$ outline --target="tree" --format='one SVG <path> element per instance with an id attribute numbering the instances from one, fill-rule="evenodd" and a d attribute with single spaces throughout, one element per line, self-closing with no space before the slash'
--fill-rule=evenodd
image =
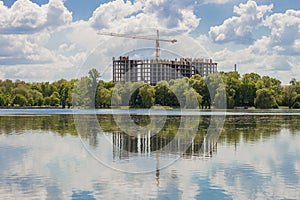
<path id="1" fill-rule="evenodd" d="M 37 90 L 31 90 L 29 91 L 30 95 L 30 99 L 32 99 L 32 101 L 31 105 L 34 106 L 42 106 L 43 102 L 43 98 L 42 93 Z"/>
<path id="2" fill-rule="evenodd" d="M 44 100 L 44 105 L 53 106 L 58 106 L 60 102 L 59 98 L 58 98 L 54 95 L 52 94 L 50 97 L 46 97 Z"/>
<path id="3" fill-rule="evenodd" d="M 242 79 L 240 87 L 241 99 L 241 105 L 244 106 L 254 106 L 254 100 L 256 96 L 256 84 L 261 78 L 258 74 L 254 73 L 248 73 L 250 74 L 245 74 Z"/>
<path id="4" fill-rule="evenodd" d="M 190 88 L 188 80 L 188 78 L 181 78 L 183 79 L 179 79 L 173 80 L 172 86 L 170 83 L 170 90 L 174 93 L 174 97 L 176 98 L 172 99 L 172 104 L 176 106 L 186 107 L 185 106 L 186 96 L 184 95 L 185 91 L 189 90 Z M 177 106 L 175 103 L 177 103 L 178 102 Z"/>
<path id="5" fill-rule="evenodd" d="M 281 82 L 278 80 L 274 78 L 271 78 L 267 76 L 263 76 L 260 80 L 257 81 L 256 88 L 258 89 L 262 89 L 264 88 L 269 89 L 275 99 L 278 105 L 282 103 L 282 91 Z"/>
<path id="6" fill-rule="evenodd" d="M 278 108 L 278 105 L 271 89 L 267 88 L 265 88 L 257 90 L 256 94 L 255 103 L 256 108 L 264 109 L 273 108 Z"/>
<path id="7" fill-rule="evenodd" d="M 90 99 L 90 108 L 96 107 L 95 106 L 95 101 L 96 93 L 98 82 L 99 76 L 100 78 L 100 73 L 94 68 L 92 69 L 88 72 L 90 81 L 89 89 Z"/>
<path id="8" fill-rule="evenodd" d="M 81 79 L 76 82 L 75 81 L 72 98 L 72 102 L 73 106 L 78 107 L 88 108 L 92 105 L 91 101 L 92 101 L 90 93 L 90 79 L 87 77 L 82 77 Z"/>
<path id="9" fill-rule="evenodd" d="M 211 104 L 210 94 L 206 84 L 204 78 L 197 74 L 197 75 L 192 76 L 189 80 L 190 83 L 192 87 L 201 97 L 201 107 L 204 108 L 210 108 Z"/>
<path id="10" fill-rule="evenodd" d="M 13 104 L 14 105 L 25 106 L 27 104 L 27 100 L 26 99 L 23 95 L 19 94 L 16 94 L 14 98 L 13 99 L 12 105 Z"/>
<path id="11" fill-rule="evenodd" d="M 148 84 L 147 84 L 143 85 L 143 86 L 139 88 L 139 95 L 141 98 L 141 107 L 144 108 L 149 108 L 154 104 L 155 100 L 154 95 L 155 97 L 155 92 L 154 88 L 150 85 Z"/>
<path id="12" fill-rule="evenodd" d="M 103 107 L 103 108 L 108 107 L 111 105 L 111 94 L 112 96 L 111 90 L 105 88 L 101 86 L 99 87 L 98 88 L 96 94 L 96 107 L 100 108 Z"/>
<path id="13" fill-rule="evenodd" d="M 159 82 L 158 82 L 154 89 L 155 89 L 155 104 L 158 104 L 164 106 L 170 105 L 170 94 L 171 92 L 169 87 L 169 83 L 166 81 L 161 81 Z"/>
<path id="14" fill-rule="evenodd" d="M 124 104 L 122 104 L 123 98 L 121 97 L 123 97 L 125 93 L 125 89 L 123 85 L 121 84 L 116 84 L 114 88 L 112 88 L 111 104 L 113 106 L 120 106 Z"/>
<path id="15" fill-rule="evenodd" d="M 226 94 L 227 100 L 227 108 L 234 108 L 235 106 L 239 106 L 242 104 L 241 99 L 241 92 L 240 90 L 241 86 L 240 75 L 236 72 L 229 72 L 224 74 L 223 74 L 222 78 L 225 85 Z"/>
<path id="16" fill-rule="evenodd" d="M 5 106 L 6 104 L 6 99 L 4 95 L 0 93 L 0 106 Z"/>
<path id="17" fill-rule="evenodd" d="M 297 94 L 294 98 L 293 104 L 292 107 L 293 108 L 299 109 L 300 107 L 300 94 Z"/>
<path id="18" fill-rule="evenodd" d="M 283 99 L 282 104 L 288 106 L 290 110 L 291 109 L 295 101 L 297 95 L 296 90 L 296 89 L 295 85 L 290 85 L 283 88 Z"/>
<path id="19" fill-rule="evenodd" d="M 204 101 L 208 101 L 208 103 L 212 104 L 216 104 L 214 102 L 210 102 L 216 99 L 215 96 L 217 92 L 217 89 L 221 87 L 222 85 L 224 88 L 224 83 L 222 79 L 222 74 L 214 73 L 216 74 L 210 74 L 205 78 L 206 88 L 207 86 L 207 91 L 205 93 L 204 97 Z M 208 95 L 210 100 L 206 100 L 208 97 Z"/>
<path id="20" fill-rule="evenodd" d="M 215 108 L 219 108 L 222 109 L 226 108 L 227 103 L 226 100 L 227 102 L 226 93 L 226 89 L 224 85 L 221 85 L 217 90 L 217 92 L 214 99 L 214 104 L 213 104 Z"/>
<path id="21" fill-rule="evenodd" d="M 136 82 L 132 83 L 126 83 L 127 86 L 125 86 L 125 93 L 123 97 L 121 98 L 125 98 L 123 100 L 124 105 L 128 106 L 128 98 L 129 100 L 129 106 L 132 107 L 140 107 L 142 106 L 141 97 L 139 94 L 139 89 L 145 84 L 142 82 Z M 124 101 L 125 99 L 125 103 Z"/>
<path id="22" fill-rule="evenodd" d="M 192 109 L 199 108 L 199 107 L 201 104 L 202 100 L 202 96 L 198 93 L 192 88 L 190 88 L 190 89 L 184 92 L 185 98 L 186 96 L 185 104 L 185 108 Z"/>
<path id="23" fill-rule="evenodd" d="M 69 96 L 70 90 L 71 90 L 69 85 L 67 81 L 66 80 L 62 80 L 62 82 L 58 87 L 58 92 L 61 106 L 63 107 L 61 108 L 65 108 L 67 104 L 68 105 L 69 105 L 71 101 L 71 99 L 69 99 L 70 94 Z"/>

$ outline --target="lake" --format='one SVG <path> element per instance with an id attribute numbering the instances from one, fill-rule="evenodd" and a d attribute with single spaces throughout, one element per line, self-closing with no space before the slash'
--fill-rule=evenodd
<path id="1" fill-rule="evenodd" d="M 42 109 L 1 109 L 0 114 L 0 199 L 300 199 L 300 112 L 285 110 L 239 110 L 229 111 L 157 110 L 83 110 Z"/>

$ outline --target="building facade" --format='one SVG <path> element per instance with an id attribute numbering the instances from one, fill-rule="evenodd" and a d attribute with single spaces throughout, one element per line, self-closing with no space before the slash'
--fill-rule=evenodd
<path id="1" fill-rule="evenodd" d="M 184 58 L 172 60 L 130 60 L 129 57 L 121 57 L 117 60 L 113 57 L 113 82 L 135 82 L 142 81 L 148 83 L 152 85 L 156 85 L 159 81 L 164 80 L 168 81 L 172 79 L 176 79 L 186 77 L 190 77 L 194 75 L 199 74 L 204 77 L 210 74 L 217 72 L 217 64 L 210 59 L 200 59 Z"/>

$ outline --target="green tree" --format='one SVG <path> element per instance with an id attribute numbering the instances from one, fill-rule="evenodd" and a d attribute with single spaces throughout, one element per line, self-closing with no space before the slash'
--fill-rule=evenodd
<path id="1" fill-rule="evenodd" d="M 126 84 L 130 87 L 126 88 L 125 86 L 126 90 L 125 96 L 124 95 L 123 98 L 125 97 L 126 100 L 127 101 L 128 97 L 130 99 L 129 102 L 130 107 L 142 107 L 142 100 L 140 95 L 139 94 L 139 89 L 145 84 L 142 82 L 137 82 L 133 83 L 128 83 Z M 125 106 L 127 104 L 128 106 L 128 102 L 127 102 L 125 102 Z"/>
<path id="2" fill-rule="evenodd" d="M 71 91 L 71 87 L 67 80 L 61 79 L 59 85 L 57 86 L 59 99 L 60 99 L 60 106 L 61 104 L 62 108 L 64 108 L 71 103 L 71 99 L 69 98 L 70 94 L 69 94 Z"/>
<path id="3" fill-rule="evenodd" d="M 201 105 L 202 101 L 202 96 L 198 93 L 192 88 L 191 88 L 189 89 L 188 90 L 184 92 L 184 94 L 186 98 L 185 103 L 185 108 L 190 109 L 200 108 L 198 107 Z"/>
<path id="4" fill-rule="evenodd" d="M 0 93 L 0 106 L 5 106 L 6 104 L 6 99 L 4 95 Z"/>
<path id="5" fill-rule="evenodd" d="M 172 103 L 173 105 L 178 106 L 185 107 L 186 100 L 185 91 L 188 91 L 190 88 L 188 80 L 188 78 L 184 78 L 180 79 L 172 80 L 172 82 L 170 82 L 170 89 L 176 96 L 173 97 L 177 97 L 172 99 Z M 178 105 L 175 104 L 178 102 Z"/>
<path id="6" fill-rule="evenodd" d="M 295 85 L 290 85 L 283 88 L 283 98 L 282 105 L 288 106 L 291 109 L 292 108 L 296 98 L 297 94 Z"/>
<path id="7" fill-rule="evenodd" d="M 256 96 L 256 85 L 257 81 L 261 79 L 261 78 L 258 74 L 254 73 L 248 73 L 250 74 L 246 74 L 243 76 L 240 88 L 241 96 L 241 105 L 244 106 L 254 106 L 254 100 Z"/>
<path id="8" fill-rule="evenodd" d="M 264 76 L 259 80 L 257 81 L 256 88 L 258 89 L 262 89 L 264 88 L 269 89 L 275 99 L 277 104 L 281 104 L 283 96 L 282 95 L 282 91 L 281 82 L 278 80 L 274 78 L 268 77 L 270 76 Z"/>
<path id="9" fill-rule="evenodd" d="M 234 108 L 235 106 L 239 106 L 242 104 L 241 99 L 241 92 L 240 90 L 241 86 L 240 75 L 236 72 L 229 72 L 224 74 L 223 74 L 222 78 L 225 85 L 226 94 L 227 100 L 227 108 Z"/>
<path id="10" fill-rule="evenodd" d="M 143 85 L 143 86 L 139 88 L 139 95 L 141 98 L 141 107 L 145 108 L 149 108 L 154 104 L 155 100 L 155 92 L 154 87 L 150 86 L 152 85 L 147 84 Z"/>
<path id="11" fill-rule="evenodd" d="M 292 107 L 292 108 L 299 109 L 300 107 L 300 94 L 298 94 L 294 97 L 294 101 Z"/>
<path id="12" fill-rule="evenodd" d="M 213 101 L 216 99 L 215 96 L 217 93 L 217 89 L 221 87 L 225 87 L 224 82 L 222 80 L 222 74 L 220 73 L 215 73 L 213 74 L 209 74 L 205 79 L 206 86 L 207 88 L 206 95 L 202 95 L 204 96 L 204 101 L 206 101 L 205 97 L 206 98 L 207 98 L 209 93 L 209 99 L 210 97 L 211 102 L 207 102 L 215 105 L 215 103 Z"/>
<path id="13" fill-rule="evenodd" d="M 165 106 L 170 105 L 171 99 L 170 101 L 171 94 L 170 96 L 171 90 L 170 92 L 169 84 L 168 82 L 163 80 L 163 81 L 158 82 L 154 89 L 155 89 L 155 104 L 160 104 L 158 105 Z"/>
<path id="14" fill-rule="evenodd" d="M 81 79 L 75 82 L 73 92 L 72 99 L 72 103 L 74 107 L 79 107 L 88 108 L 90 107 L 92 103 L 91 104 L 90 86 L 90 79 L 87 77 L 82 77 Z"/>
<path id="15" fill-rule="evenodd" d="M 99 87 L 98 87 L 96 95 L 96 107 L 98 108 L 104 107 L 102 108 L 109 107 L 111 104 L 111 97 L 112 93 L 111 90 L 105 88 L 101 86 Z"/>
<path id="16" fill-rule="evenodd" d="M 256 94 L 255 103 L 256 108 L 264 109 L 273 108 L 277 108 L 278 106 L 278 105 L 274 96 L 273 93 L 272 89 L 266 88 L 261 89 L 257 90 Z"/>
<path id="17" fill-rule="evenodd" d="M 14 107 L 14 105 L 25 106 L 27 104 L 27 100 L 26 99 L 23 95 L 19 94 L 16 94 L 14 98 L 13 97 L 13 102 L 12 103 Z"/>
<path id="18" fill-rule="evenodd" d="M 37 90 L 30 90 L 29 93 L 30 93 L 31 105 L 34 106 L 42 106 L 43 102 L 43 98 L 42 93 Z"/>
<path id="19" fill-rule="evenodd" d="M 226 108 L 227 102 L 226 103 L 227 99 L 226 94 L 226 89 L 224 85 L 221 85 L 217 90 L 217 92 L 214 99 L 214 104 L 213 104 L 215 108 L 219 108 L 221 109 Z"/>
<path id="20" fill-rule="evenodd" d="M 211 104 L 211 100 L 209 91 L 205 82 L 205 79 L 198 74 L 193 76 L 189 79 L 189 81 L 192 87 L 201 97 L 201 107 L 204 108 L 210 108 Z"/>
<path id="21" fill-rule="evenodd" d="M 90 108 L 94 108 L 95 106 L 95 100 L 97 87 L 98 83 L 98 79 L 100 78 L 100 73 L 94 68 L 92 69 L 88 72 L 90 81 L 89 89 L 90 103 Z"/>

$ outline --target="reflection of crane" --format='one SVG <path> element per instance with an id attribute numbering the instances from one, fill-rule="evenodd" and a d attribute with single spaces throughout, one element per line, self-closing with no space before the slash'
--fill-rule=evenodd
<path id="1" fill-rule="evenodd" d="M 159 30 L 157 30 L 157 35 L 156 37 L 142 36 L 138 36 L 127 34 L 108 33 L 99 32 L 96 34 L 101 35 L 106 35 L 110 36 L 123 37 L 135 39 L 140 39 L 151 40 L 155 40 L 156 42 L 156 60 L 158 60 L 160 56 L 160 49 L 159 44 L 160 40 L 162 42 L 169 42 L 174 43 L 178 41 L 175 39 L 171 40 L 165 39 L 160 39 L 159 36 Z"/>

